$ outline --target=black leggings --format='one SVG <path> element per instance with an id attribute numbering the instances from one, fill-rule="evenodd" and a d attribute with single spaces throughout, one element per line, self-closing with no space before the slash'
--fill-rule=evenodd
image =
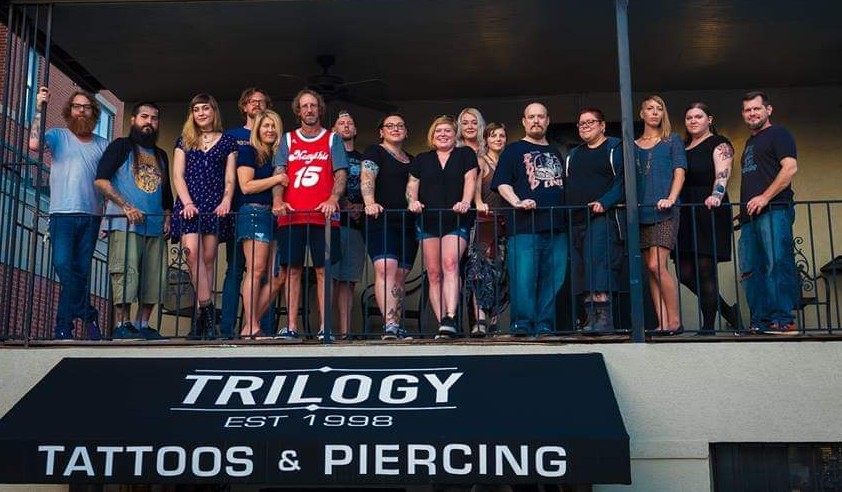
<path id="1" fill-rule="evenodd" d="M 739 317 L 736 306 L 731 306 L 719 295 L 717 279 L 717 264 L 711 256 L 690 254 L 680 254 L 678 260 L 678 266 L 680 282 L 691 290 L 699 299 L 703 319 L 702 330 L 714 330 L 717 311 L 721 314 L 726 321 L 733 327 L 739 327 Z"/>

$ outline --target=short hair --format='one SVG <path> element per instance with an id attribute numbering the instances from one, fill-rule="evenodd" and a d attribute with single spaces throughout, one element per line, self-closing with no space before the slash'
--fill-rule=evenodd
<path id="1" fill-rule="evenodd" d="M 752 90 L 754 91 L 749 91 L 744 94 L 742 98 L 742 102 L 750 101 L 760 96 L 763 106 L 770 106 L 770 101 L 768 96 L 765 92 L 757 90 Z"/>
<path id="2" fill-rule="evenodd" d="M 204 93 L 200 93 L 192 98 L 188 107 L 188 114 L 182 129 L 182 144 L 186 150 L 192 150 L 200 148 L 200 131 L 193 118 L 193 107 L 198 104 L 209 104 L 214 112 L 214 118 L 212 124 L 212 130 L 215 132 L 222 132 L 222 120 L 217 100 L 211 95 Z"/>
<path id="3" fill-rule="evenodd" d="M 427 137 L 427 143 L 430 149 L 436 149 L 433 138 L 436 127 L 442 124 L 447 124 L 451 126 L 456 133 L 458 126 L 456 121 L 453 116 L 447 115 L 441 115 L 434 120 L 428 130 Z"/>
<path id="4" fill-rule="evenodd" d="M 671 132 L 671 125 L 667 108 L 665 103 L 662 97 L 653 94 L 648 96 L 641 101 L 641 110 L 647 101 L 654 101 L 662 107 L 663 111 L 663 117 L 660 126 L 662 140 L 669 140 Z"/>
<path id="5" fill-rule="evenodd" d="M 280 115 L 274 111 L 270 110 L 265 110 L 257 113 L 255 119 L 255 123 L 250 134 L 249 144 L 255 149 L 256 159 L 256 163 L 261 166 L 270 161 L 277 150 L 283 137 L 283 124 Z M 264 119 L 269 119 L 275 122 L 277 138 L 271 147 L 267 146 L 260 138 L 260 127 Z"/>
<path id="6" fill-rule="evenodd" d="M 149 101 L 141 101 L 136 104 L 132 107 L 131 114 L 132 117 L 136 117 L 139 113 L 142 107 L 147 107 L 155 109 L 160 114 L 160 108 L 155 102 Z"/>
<path id="7" fill-rule="evenodd" d="M 580 109 L 577 115 L 577 124 L 579 119 L 583 114 L 590 113 L 594 115 L 599 122 L 604 122 L 605 120 L 604 114 L 602 110 L 594 107 L 585 107 Z"/>
<path id="8" fill-rule="evenodd" d="M 466 144 L 462 136 L 463 127 L 462 126 L 462 117 L 467 113 L 473 115 L 477 120 L 478 125 L 477 142 L 478 145 L 477 154 L 482 156 L 486 151 L 484 139 L 482 137 L 485 131 L 486 123 L 481 113 L 478 109 L 471 107 L 463 109 L 459 114 L 456 121 L 457 123 L 456 138 L 457 146 L 465 146 Z"/>
<path id="9" fill-rule="evenodd" d="M 82 90 L 77 90 L 72 93 L 62 109 L 62 115 L 65 120 L 69 120 L 71 113 L 71 106 L 75 98 L 80 95 L 88 99 L 92 107 L 92 117 L 94 121 L 98 121 L 101 111 L 101 106 L 94 96 L 89 92 Z"/>
<path id="10" fill-rule="evenodd" d="M 254 87 L 250 87 L 241 92 L 238 102 L 238 107 L 240 111 L 244 118 L 246 114 L 244 109 L 253 94 L 258 92 L 263 94 L 266 99 L 266 109 L 270 109 L 272 107 L 272 103 L 271 98 L 267 92 L 262 89 Z"/>
<path id="11" fill-rule="evenodd" d="M 298 92 L 292 101 L 291 106 L 293 113 L 298 121 L 300 121 L 300 99 L 305 95 L 310 95 L 316 98 L 319 108 L 319 113 L 320 119 L 323 117 L 326 109 L 326 105 L 323 97 L 317 92 L 311 89 L 305 88 Z"/>
<path id="12" fill-rule="evenodd" d="M 525 119 L 526 115 L 526 111 L 529 106 L 534 105 L 539 105 L 543 107 L 547 116 L 549 117 L 549 112 L 548 107 L 544 104 L 538 101 L 531 101 L 524 106 L 523 115 L 522 115 Z"/>

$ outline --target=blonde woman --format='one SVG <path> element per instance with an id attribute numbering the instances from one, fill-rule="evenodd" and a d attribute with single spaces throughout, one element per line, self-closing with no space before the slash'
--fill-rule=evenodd
<path id="1" fill-rule="evenodd" d="M 661 97 L 654 95 L 642 100 L 640 116 L 644 124 L 643 134 L 635 141 L 638 198 L 640 205 L 640 245 L 649 275 L 649 283 L 653 302 L 658 318 L 658 326 L 652 335 L 676 335 L 683 332 L 680 316 L 678 293 L 678 284 L 668 268 L 668 258 L 675 245 L 679 222 L 677 203 L 684 182 L 687 163 L 684 145 L 679 136 L 671 131 L 671 126 L 665 103 Z"/>
<path id="2" fill-rule="evenodd" d="M 176 144 L 173 161 L 173 181 L 177 194 L 172 223 L 172 238 L 180 240 L 185 251 L 198 306 L 199 316 L 193 322 L 190 338 L 216 338 L 215 320 L 216 316 L 212 295 L 218 243 L 231 239 L 233 231 L 233 222 L 230 213 L 234 193 L 237 146 L 236 140 L 229 135 L 223 135 L 221 118 L 217 101 L 209 94 L 198 94 L 191 101 L 187 118 Z"/>
<path id="3" fill-rule="evenodd" d="M 277 186 L 286 186 L 289 181 L 285 173 L 273 174 L 272 159 L 279 146 L 283 128 L 280 116 L 275 111 L 268 110 L 257 113 L 248 146 L 242 147 L 237 159 L 237 175 L 239 184 L 236 195 L 240 216 L 237 226 L 237 240 L 241 242 L 245 259 L 245 274 L 242 285 L 242 294 L 244 314 L 244 323 L 240 336 L 245 337 L 262 337 L 259 321 L 286 278 L 283 269 L 273 271 L 270 280 L 262 284 L 263 277 L 271 271 L 271 265 L 275 220 L 272 211 L 272 189 Z"/>
<path id="4" fill-rule="evenodd" d="M 486 142 L 483 136 L 486 128 L 486 124 L 482 114 L 478 109 L 470 107 L 462 110 L 457 119 L 457 136 L 456 143 L 457 147 L 468 146 L 480 157 L 484 155 L 487 149 Z"/>

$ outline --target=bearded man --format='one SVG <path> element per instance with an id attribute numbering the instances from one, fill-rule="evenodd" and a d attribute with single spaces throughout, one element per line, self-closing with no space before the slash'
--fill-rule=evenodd
<path id="1" fill-rule="evenodd" d="M 101 338 L 97 310 L 91 305 L 89 291 L 91 262 L 98 236 L 102 210 L 101 197 L 93 185 L 99 160 L 108 144 L 107 140 L 93 133 L 100 113 L 100 105 L 90 93 L 76 90 L 65 104 L 62 113 L 68 128 L 53 128 L 44 133 L 43 145 L 50 152 L 50 215 L 49 232 L 52 245 L 52 261 L 59 278 L 60 292 L 54 334 L 54 340 L 73 340 L 74 319 L 80 318 L 85 325 L 88 339 L 97 340 Z M 31 124 L 29 149 L 37 152 L 41 145 L 41 115 L 44 105 L 50 99 L 47 87 L 40 87 L 36 97 L 36 113 Z"/>
<path id="2" fill-rule="evenodd" d="M 116 324 L 112 333 L 114 339 L 160 339 L 160 333 L 149 325 L 149 319 L 155 305 L 160 298 L 164 260 L 166 253 L 164 237 L 168 235 L 173 198 L 169 181 L 168 160 L 167 154 L 155 145 L 158 135 L 159 107 L 153 102 L 142 102 L 135 105 L 132 111 L 130 133 L 128 137 L 118 138 L 108 146 L 99 162 L 95 183 L 97 188 L 107 199 L 105 230 L 109 236 L 108 263 L 112 284 Z M 132 302 L 139 302 L 137 316 L 132 320 L 130 313 Z"/>

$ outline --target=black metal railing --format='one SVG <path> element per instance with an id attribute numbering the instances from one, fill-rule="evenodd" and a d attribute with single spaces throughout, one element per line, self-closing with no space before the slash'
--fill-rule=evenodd
<path id="1" fill-rule="evenodd" d="M 659 323 L 659 314 L 650 290 L 675 286 L 684 338 L 694 334 L 720 335 L 749 334 L 751 320 L 740 266 L 738 204 L 724 214 L 697 204 L 681 204 L 682 235 L 662 271 L 671 278 L 650 279 L 650 268 L 644 264 L 644 279 L 631 279 L 628 274 L 629 252 L 622 241 L 626 225 L 623 214 L 594 215 L 582 208 L 562 207 L 515 214 L 509 209 L 494 210 L 475 224 L 461 220 L 454 223 L 463 240 L 447 239 L 430 248 L 431 239 L 422 239 L 400 289 L 387 292 L 385 283 L 375 284 L 375 268 L 367 258 L 351 297 L 349 333 L 345 333 L 349 339 L 380 340 L 388 318 L 401 329 L 400 335 L 418 340 L 435 338 L 446 314 L 454 315 L 456 331 L 449 338 L 490 338 L 528 340 L 568 339 L 618 341 L 630 339 L 628 285 L 635 280 L 644 284 L 645 331 L 655 330 Z M 270 340 L 289 320 L 290 313 L 300 316 L 298 339 L 316 339 L 320 329 L 317 283 L 320 274 L 308 260 L 301 276 L 299 306 L 287 306 L 291 283 L 287 281 L 274 293 L 260 332 L 241 337 L 244 321 L 243 291 L 250 283 L 241 283 L 234 300 L 223 298 L 225 255 L 215 255 L 211 288 L 214 309 L 210 332 L 195 327 L 199 312 L 194 281 L 181 243 L 167 243 L 156 270 L 135 272 L 141 284 L 146 277 L 160 284 L 149 325 L 166 338 L 206 341 L 210 339 Z M 0 334 L 8 344 L 52 339 L 60 285 L 50 261 L 51 246 L 43 219 L 35 230 L 26 220 L 14 220 L 3 227 L 2 244 L 14 244 L 19 252 L 4 250 L 0 296 Z M 839 213 L 842 201 L 796 202 L 791 255 L 796 266 L 798 297 L 794 313 L 800 335 L 838 334 L 842 328 L 837 280 L 842 265 L 836 245 L 834 214 Z M 103 237 L 94 256 L 89 293 L 100 314 L 99 323 L 107 340 L 115 336 L 115 305 L 134 304 L 132 317 L 137 309 L 136 299 L 114 299 L 113 280 L 122 273 L 109 264 L 111 241 Z M 364 251 L 327 250 L 328 257 L 366 255 L 371 241 L 392 241 L 394 236 L 367 217 L 343 213 L 340 222 L 364 238 L 355 247 Z M 517 329 L 512 303 L 528 303 L 548 296 L 538 285 L 559 289 L 552 297 L 551 315 L 522 332 Z M 340 338 L 340 324 L 335 313 L 336 286 L 325 281 L 324 294 L 328 300 L 322 341 Z M 560 244 L 561 256 L 536 257 L 541 245 L 519 246 L 522 237 L 542 234 L 548 244 Z M 418 233 L 417 216 L 403 210 L 389 210 L 397 228 L 412 237 Z M 436 229 L 448 222 L 449 210 L 425 210 L 427 229 Z M 379 306 L 390 294 L 401 298 L 395 311 L 386 317 Z M 328 246 L 339 228 L 318 225 L 308 233 L 323 235 Z M 278 272 L 275 261 L 288 262 L 277 253 L 270 258 L 261 282 Z M 563 220 L 557 229 L 541 232 L 542 214 Z M 234 326 L 221 326 L 221 311 L 232 306 L 235 302 Z M 325 262 L 324 278 L 332 278 L 339 265 Z M 77 319 L 74 338 L 85 339 L 88 334 Z M 248 264 L 257 250 L 254 242 L 251 250 L 243 252 Z M 36 250 L 34 265 L 27 261 L 30 247 Z M 533 285 L 521 279 L 533 274 L 538 278 Z M 13 198 L 5 191 L 2 197 L 7 206 Z M 444 271 L 441 282 L 430 277 Z M 119 218 L 104 217 L 103 224 Z M 533 273 L 518 270 L 532 266 Z M 265 248 L 277 247 L 273 239 Z M 604 276 L 606 266 L 613 272 Z M 545 277 L 550 283 L 538 284 Z M 452 302 L 454 286 L 457 300 Z"/>

